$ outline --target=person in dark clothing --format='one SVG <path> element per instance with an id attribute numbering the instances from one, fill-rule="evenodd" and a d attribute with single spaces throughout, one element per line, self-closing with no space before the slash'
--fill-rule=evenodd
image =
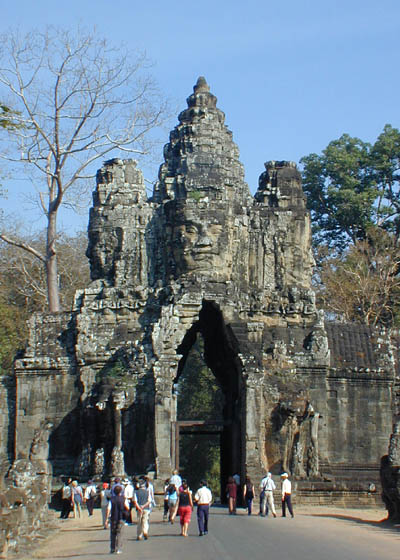
<path id="1" fill-rule="evenodd" d="M 67 519 L 72 509 L 72 496 L 71 483 L 72 481 L 70 477 L 67 482 L 65 481 L 61 492 L 62 494 L 62 509 L 60 517 L 62 519 Z"/>
<path id="2" fill-rule="evenodd" d="M 111 498 L 110 531 L 110 553 L 115 553 L 120 554 L 122 551 L 122 533 L 125 522 L 124 516 L 126 511 L 130 511 L 128 507 L 125 503 L 125 498 L 121 496 L 122 488 L 123 487 L 116 485 L 113 490 L 115 495 Z"/>
<path id="3" fill-rule="evenodd" d="M 248 477 L 247 476 L 245 483 L 243 491 L 243 498 L 246 504 L 248 512 L 248 516 L 252 514 L 252 505 L 255 493 L 254 490 L 254 486 L 251 481 L 252 480 Z"/>

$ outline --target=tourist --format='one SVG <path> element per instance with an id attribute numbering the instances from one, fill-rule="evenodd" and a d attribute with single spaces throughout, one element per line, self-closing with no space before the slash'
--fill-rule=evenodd
<path id="1" fill-rule="evenodd" d="M 121 481 L 121 478 L 117 477 L 116 477 L 112 486 L 111 487 L 111 494 L 113 498 L 115 495 L 115 491 L 114 491 L 116 486 L 120 486 L 121 488 L 120 495 L 124 496 L 124 491 L 125 491 L 124 487 Z"/>
<path id="2" fill-rule="evenodd" d="M 168 517 L 169 509 L 169 495 L 167 489 L 168 491 L 169 483 L 169 479 L 166 479 L 164 485 L 164 504 L 163 521 L 167 521 Z"/>
<path id="3" fill-rule="evenodd" d="M 200 486 L 195 495 L 195 499 L 197 506 L 197 516 L 199 532 L 199 536 L 203 536 L 208 534 L 208 527 L 209 509 L 212 502 L 212 495 L 211 491 L 207 486 L 206 480 L 202 480 Z"/>
<path id="4" fill-rule="evenodd" d="M 176 516 L 177 510 L 178 494 L 178 490 L 174 484 L 169 483 L 167 489 L 168 500 L 169 516 L 169 520 L 172 525 Z"/>
<path id="5" fill-rule="evenodd" d="M 102 490 L 101 490 L 100 494 L 102 517 L 102 521 L 104 529 L 107 529 L 109 524 L 109 518 L 111 507 L 111 492 L 109 486 L 109 484 L 105 482 L 102 486 Z"/>
<path id="6" fill-rule="evenodd" d="M 64 483 L 61 491 L 62 503 L 62 508 L 60 516 L 61 519 L 67 519 L 73 506 L 72 497 L 71 480 L 69 477 Z"/>
<path id="7" fill-rule="evenodd" d="M 181 532 L 181 536 L 188 537 L 188 527 L 190 523 L 193 507 L 192 493 L 189 488 L 186 480 L 182 480 L 182 485 L 179 492 L 178 499 L 178 514 L 180 518 Z"/>
<path id="8" fill-rule="evenodd" d="M 110 519 L 111 523 L 110 528 L 110 553 L 115 553 L 119 554 L 122 553 L 122 534 L 124 523 L 124 515 L 127 508 L 124 496 L 121 495 L 122 491 L 122 486 L 116 485 L 113 490 L 114 494 L 111 498 L 111 508 Z"/>
<path id="9" fill-rule="evenodd" d="M 80 486 L 76 480 L 75 480 L 71 482 L 72 499 L 74 518 L 82 517 L 81 516 L 81 506 L 83 499 L 83 494 L 81 486 Z"/>
<path id="10" fill-rule="evenodd" d="M 263 497 L 261 501 L 261 507 L 262 511 L 261 513 L 264 517 L 266 514 L 266 509 L 271 510 L 273 517 L 276 518 L 276 511 L 275 509 L 273 491 L 277 488 L 272 478 L 272 475 L 269 471 L 266 476 L 262 480 L 260 486 L 262 494 L 263 492 Z"/>
<path id="11" fill-rule="evenodd" d="M 97 490 L 96 486 L 93 482 L 92 480 L 88 480 L 88 485 L 85 490 L 84 497 L 84 501 L 86 504 L 89 516 L 92 516 L 93 514 L 95 499 L 97 495 Z"/>
<path id="12" fill-rule="evenodd" d="M 179 474 L 177 469 L 173 470 L 172 475 L 169 481 L 169 482 L 175 486 L 177 491 L 178 491 L 182 484 L 182 480 Z"/>
<path id="13" fill-rule="evenodd" d="M 282 517 L 286 517 L 286 504 L 290 514 L 293 519 L 294 515 L 291 500 L 291 483 L 286 472 L 281 475 L 281 483 L 282 505 Z"/>
<path id="14" fill-rule="evenodd" d="M 237 485 L 232 475 L 228 478 L 228 482 L 226 488 L 226 492 L 228 500 L 228 502 L 229 514 L 232 515 L 236 514 L 237 489 Z"/>
<path id="15" fill-rule="evenodd" d="M 145 475 L 144 478 L 146 486 L 146 488 L 148 488 L 152 506 L 155 507 L 156 505 L 154 493 L 154 487 L 150 479 L 149 475 Z"/>
<path id="16" fill-rule="evenodd" d="M 137 526 L 137 540 L 139 541 L 143 539 L 143 537 L 146 541 L 149 537 L 149 528 L 150 516 L 152 509 L 153 502 L 152 504 L 151 490 L 146 484 L 146 480 L 141 480 L 139 484 L 139 488 L 136 490 L 133 498 L 135 506 L 137 510 L 137 515 L 138 519 Z"/>
<path id="17" fill-rule="evenodd" d="M 248 515 L 252 515 L 252 505 L 255 493 L 253 483 L 252 485 L 251 480 L 248 476 L 247 478 L 246 476 L 245 483 L 243 490 L 243 498 L 245 502 L 248 511 Z"/>
<path id="18" fill-rule="evenodd" d="M 133 524 L 132 515 L 133 499 L 134 495 L 134 489 L 132 484 L 130 480 L 126 478 L 123 482 L 124 482 L 124 497 L 126 500 L 126 505 L 128 505 L 129 509 L 130 510 L 126 512 L 125 516 L 125 520 L 127 525 L 131 525 Z"/>

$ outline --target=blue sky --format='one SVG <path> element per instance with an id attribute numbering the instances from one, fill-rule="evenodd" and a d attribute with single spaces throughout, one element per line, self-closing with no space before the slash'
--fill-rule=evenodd
<path id="1" fill-rule="evenodd" d="M 164 92 L 181 111 L 186 105 L 186 100 L 199 75 L 204 75 L 218 100 L 218 105 L 226 114 L 226 121 L 239 147 L 250 189 L 254 192 L 265 161 L 272 159 L 285 159 L 297 161 L 304 155 L 321 151 L 329 142 L 345 133 L 373 142 L 386 123 L 400 128 L 399 100 L 400 82 L 399 70 L 400 54 L 400 0 L 337 0 L 329 2 L 322 0 L 247 0 L 185 2 L 174 0 L 169 1 L 85 0 L 70 0 L 64 3 L 45 0 L 19 0 L 8 4 L 0 27 L 3 32 L 10 27 L 25 30 L 51 23 L 71 28 L 79 25 L 96 26 L 98 33 L 118 44 L 122 41 L 132 48 L 145 49 L 154 64 L 152 72 Z M 28 211 L 20 201 L 19 190 L 27 186 L 22 182 L 3 181 L 9 192 L 8 201 L 3 201 L 4 208 L 18 215 L 22 208 L 26 216 Z M 88 219 L 86 214 L 78 218 L 67 214 L 61 219 L 62 225 L 85 228 Z M 178 122 L 175 117 L 170 123 L 169 130 Z"/>

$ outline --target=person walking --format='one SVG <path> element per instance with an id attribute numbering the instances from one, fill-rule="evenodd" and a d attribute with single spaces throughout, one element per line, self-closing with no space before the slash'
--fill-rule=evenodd
<path id="1" fill-rule="evenodd" d="M 179 492 L 178 499 L 178 514 L 180 518 L 181 532 L 181 536 L 188 537 L 188 527 L 190 523 L 193 509 L 193 505 L 192 494 L 189 488 L 186 480 L 182 480 L 182 485 Z"/>
<path id="2" fill-rule="evenodd" d="M 133 499 L 134 493 L 134 488 L 130 480 L 126 479 L 123 481 L 124 485 L 124 496 L 127 501 L 127 505 L 129 505 L 129 510 L 125 515 L 125 520 L 127 525 L 131 525 L 133 524 L 132 515 Z"/>
<path id="3" fill-rule="evenodd" d="M 164 504 L 163 521 L 167 521 L 168 517 L 169 509 L 169 496 L 168 492 L 169 484 L 169 479 L 166 479 L 164 485 Z"/>
<path id="4" fill-rule="evenodd" d="M 92 516 L 93 514 L 95 499 L 97 495 L 97 488 L 95 484 L 94 484 L 92 480 L 88 480 L 88 485 L 85 490 L 84 496 L 84 500 L 83 500 L 86 504 L 89 516 Z"/>
<path id="5" fill-rule="evenodd" d="M 172 473 L 172 475 L 169 481 L 169 482 L 175 486 L 177 491 L 179 491 L 179 489 L 182 484 L 182 480 L 179 474 L 177 469 L 174 469 Z"/>
<path id="6" fill-rule="evenodd" d="M 286 504 L 290 514 L 293 519 L 294 515 L 291 500 L 291 483 L 286 472 L 281 475 L 281 482 L 282 504 L 282 517 L 286 517 Z"/>
<path id="7" fill-rule="evenodd" d="M 271 511 L 274 518 L 276 518 L 276 512 L 274 502 L 273 491 L 277 488 L 272 478 L 272 475 L 269 471 L 262 480 L 260 484 L 261 496 L 261 516 L 265 517 L 267 508 Z"/>
<path id="8" fill-rule="evenodd" d="M 167 490 L 168 497 L 169 519 L 170 523 L 173 524 L 176 516 L 177 511 L 178 495 L 178 491 L 175 485 L 170 483 L 169 484 Z"/>
<path id="9" fill-rule="evenodd" d="M 254 492 L 254 487 L 249 477 L 246 477 L 245 482 L 245 484 L 243 490 L 243 498 L 245 502 L 248 511 L 248 515 L 252 515 L 252 505 L 254 497 L 255 491 Z"/>
<path id="10" fill-rule="evenodd" d="M 111 491 L 109 487 L 109 484 L 105 482 L 102 486 L 102 489 L 100 493 L 100 498 L 101 502 L 100 502 L 102 514 L 102 521 L 104 529 L 107 529 L 109 525 L 109 518 L 111 507 Z"/>
<path id="11" fill-rule="evenodd" d="M 83 494 L 82 489 L 80 485 L 78 485 L 78 481 L 74 480 L 71 484 L 72 498 L 74 517 L 75 518 L 81 517 L 81 506 L 83 499 Z"/>
<path id="12" fill-rule="evenodd" d="M 206 480 L 201 480 L 200 486 L 195 495 L 195 501 L 197 505 L 197 518 L 198 522 L 199 536 L 203 536 L 208 534 L 208 529 L 209 509 L 212 502 L 212 495 L 211 491 L 207 486 Z"/>
<path id="13" fill-rule="evenodd" d="M 62 508 L 60 516 L 61 519 L 67 519 L 73 506 L 72 501 L 71 479 L 70 478 L 66 480 L 65 479 L 61 492 L 62 504 Z"/>
<path id="14" fill-rule="evenodd" d="M 126 505 L 124 496 L 121 495 L 122 491 L 122 486 L 117 485 L 112 488 L 114 494 L 111 498 L 110 528 L 110 553 L 122 554 L 122 533 L 125 522 L 124 515 L 128 508 Z"/>
<path id="15" fill-rule="evenodd" d="M 133 500 L 137 511 L 137 540 L 139 541 L 143 539 L 143 537 L 146 541 L 149 537 L 149 526 L 150 516 L 152 509 L 152 501 L 151 492 L 149 488 L 146 484 L 145 480 L 141 480 L 139 484 L 139 488 L 135 492 Z"/>
<path id="16" fill-rule="evenodd" d="M 228 482 L 226 488 L 226 493 L 228 498 L 228 502 L 229 514 L 231 515 L 235 515 L 236 513 L 237 490 L 237 485 L 232 475 L 228 478 Z"/>

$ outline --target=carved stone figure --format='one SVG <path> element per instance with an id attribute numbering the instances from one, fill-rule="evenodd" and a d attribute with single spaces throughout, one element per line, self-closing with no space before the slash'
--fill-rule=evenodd
<path id="1" fill-rule="evenodd" d="M 300 500 L 310 478 L 325 491 L 360 492 L 360 479 L 367 493 L 370 483 L 379 484 L 379 458 L 385 453 L 392 426 L 395 366 L 393 339 L 367 326 L 338 324 L 326 321 L 322 310 L 317 310 L 311 279 L 313 269 L 310 218 L 297 164 L 284 160 L 267 161 L 254 197 L 246 183 L 236 144 L 206 80 L 200 76 L 164 148 L 164 157 L 151 198 L 147 196 L 142 174 L 133 160 L 110 159 L 98 170 L 88 228 L 91 283 L 76 295 L 73 312 L 34 315 L 30 320 L 26 352 L 16 361 L 14 382 L 0 383 L 0 412 L 3 416 L 0 456 L 21 460 L 29 454 L 48 458 L 56 475 L 117 475 L 141 473 L 154 464 L 156 486 L 179 464 L 179 430 L 176 389 L 197 336 L 204 340 L 204 364 L 211 370 L 223 395 L 223 419 L 219 418 L 221 480 L 235 472 L 258 480 L 267 469 L 279 475 L 281 467 L 294 474 Z M 53 424 L 46 436 L 39 434 L 44 420 Z M 348 476 L 356 464 L 360 476 Z M 48 438 L 48 454 L 43 443 Z"/>

